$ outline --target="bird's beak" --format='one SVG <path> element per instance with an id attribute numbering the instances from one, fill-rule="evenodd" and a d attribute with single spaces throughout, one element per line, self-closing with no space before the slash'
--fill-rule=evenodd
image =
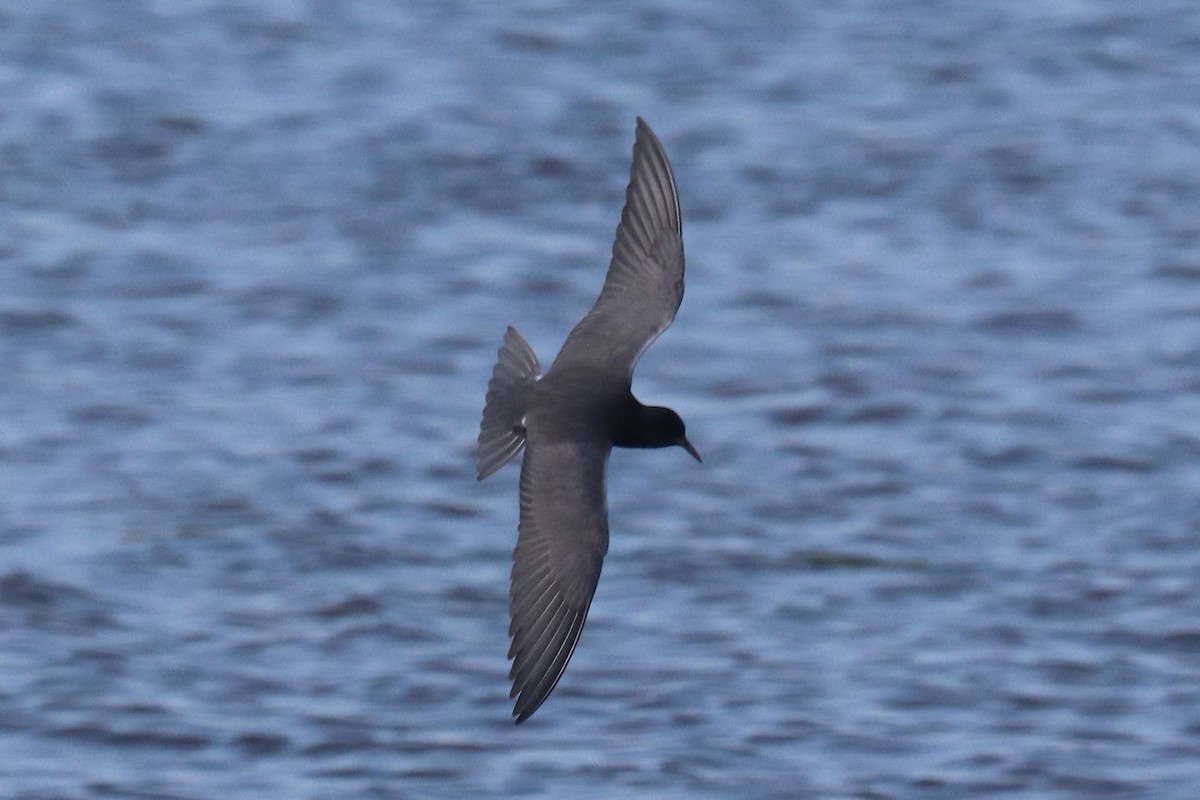
<path id="1" fill-rule="evenodd" d="M 703 463 L 702 459 L 700 455 L 689 441 L 685 437 L 677 444 L 684 449 L 694 458 L 699 462 Z"/>

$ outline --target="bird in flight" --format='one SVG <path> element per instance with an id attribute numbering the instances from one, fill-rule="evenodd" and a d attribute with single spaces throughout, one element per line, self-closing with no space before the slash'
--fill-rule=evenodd
<path id="1" fill-rule="evenodd" d="M 578 642 L 599 578 L 609 539 L 606 494 L 606 467 L 612 447 L 653 448 L 680 446 L 698 461 L 702 459 L 686 437 L 684 421 L 672 409 L 643 405 L 631 392 L 632 373 L 640 356 L 673 321 L 684 295 L 684 258 L 680 209 L 672 170 L 662 145 L 647 124 L 638 117 L 630 180 L 605 282 L 596 303 L 571 332 L 549 370 L 543 375 L 537 355 L 514 328 L 508 327 L 488 387 L 478 443 L 478 479 L 489 476 L 524 449 L 519 485 L 520 521 L 511 574 L 509 652 L 515 722 L 520 724 L 536 711 L 558 683 Z"/>

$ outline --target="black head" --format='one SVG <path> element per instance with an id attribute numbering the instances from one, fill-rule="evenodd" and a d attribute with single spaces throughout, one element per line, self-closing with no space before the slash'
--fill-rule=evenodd
<path id="1" fill-rule="evenodd" d="M 669 408 L 649 406 L 642 406 L 637 434 L 631 443 L 622 446 L 643 447 L 663 447 L 678 446 L 683 448 L 701 464 L 702 458 L 688 440 L 684 422 L 676 412 Z"/>

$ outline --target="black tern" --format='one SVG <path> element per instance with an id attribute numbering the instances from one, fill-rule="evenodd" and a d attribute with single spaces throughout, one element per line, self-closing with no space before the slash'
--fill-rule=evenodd
<path id="1" fill-rule="evenodd" d="M 488 387 L 478 442 L 478 479 L 488 477 L 524 449 L 519 485 L 520 519 L 511 577 L 510 614 L 511 698 L 516 698 L 513 714 L 518 725 L 535 712 L 557 685 L 576 647 L 594 595 L 609 542 L 606 495 L 606 467 L 612 447 L 659 448 L 679 445 L 699 462 L 701 457 L 686 437 L 684 421 L 672 409 L 642 405 L 631 392 L 632 373 L 641 355 L 673 322 L 684 295 L 684 258 L 680 209 L 673 173 L 662 145 L 646 123 L 638 117 L 630 180 L 605 282 L 594 306 L 572 330 L 548 372 L 543 375 L 537 356 L 515 328 L 508 327 Z"/>

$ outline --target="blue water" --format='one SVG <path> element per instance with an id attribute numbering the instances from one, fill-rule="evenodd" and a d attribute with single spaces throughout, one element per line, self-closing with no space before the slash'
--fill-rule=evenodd
<path id="1" fill-rule="evenodd" d="M 1137 2 L 615 2 L 582 12 L 569 2 L 78 2 L 10 4 L 0 17 L 0 797 L 17 798 L 643 797 L 1192 799 L 1200 795 L 1200 11 L 1190 0 Z M 655 126 L 678 172 L 689 260 L 688 293 L 676 323 L 641 360 L 634 391 L 682 412 L 704 466 L 677 450 L 614 453 L 610 477 L 612 547 L 584 638 L 561 685 L 528 725 L 512 727 L 506 677 L 507 576 L 517 517 L 515 467 L 477 484 L 472 455 L 486 381 L 505 326 L 515 323 L 547 362 L 598 291 L 621 204 L 636 114 Z"/>

